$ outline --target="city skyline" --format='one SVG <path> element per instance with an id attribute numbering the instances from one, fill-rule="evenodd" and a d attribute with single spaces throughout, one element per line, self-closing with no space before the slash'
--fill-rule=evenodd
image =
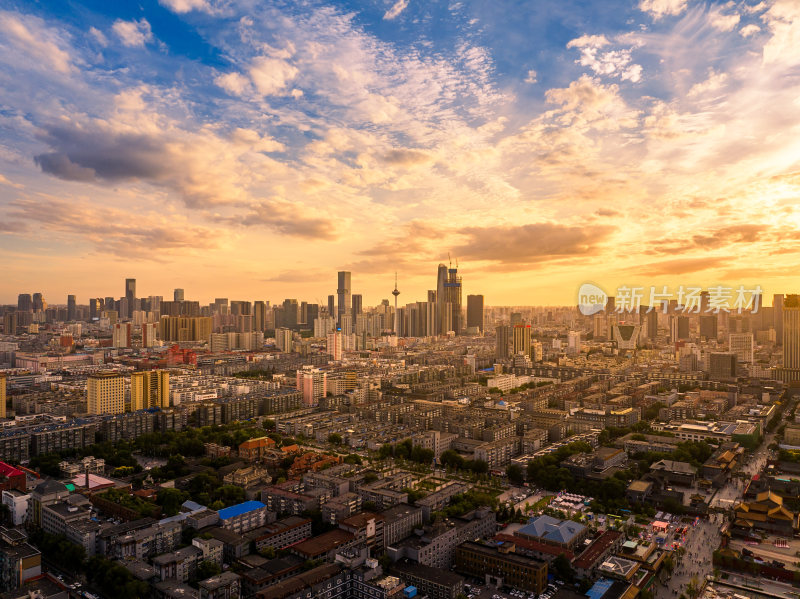
<path id="1" fill-rule="evenodd" d="M 578 286 L 590 280 L 608 290 L 622 285 L 759 284 L 767 295 L 795 287 L 800 151 L 797 141 L 800 50 L 800 9 L 795 1 L 704 3 L 687 0 L 643 0 L 604 4 L 577 2 L 485 5 L 481 2 L 423 3 L 413 1 L 228 3 L 211 0 L 160 0 L 127 5 L 88 2 L 66 5 L 12 1 L 0 15 L 0 70 L 3 110 L 0 120 L 0 250 L 4 255 L 0 302 L 13 303 L 19 290 L 37 289 L 51 297 L 92 297 L 101 281 L 129 276 L 160 295 L 180 284 L 191 297 L 303 297 L 316 299 L 329 272 L 357 272 L 366 305 L 390 296 L 397 271 L 404 298 L 425 298 L 432 265 L 458 259 L 468 293 L 483 293 L 488 305 L 571 305 Z"/>

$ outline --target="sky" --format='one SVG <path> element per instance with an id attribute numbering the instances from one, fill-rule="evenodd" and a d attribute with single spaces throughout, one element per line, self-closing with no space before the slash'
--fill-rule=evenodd
<path id="1" fill-rule="evenodd" d="M 621 285 L 760 285 L 767 293 L 800 291 L 796 269 L 800 253 L 800 7 L 798 0 L 699 2 L 692 0 L 492 0 L 259 1 L 255 0 L 5 1 L 0 17 L 0 302 L 15 302 L 18 293 L 40 291 L 51 304 L 64 303 L 69 292 L 85 304 L 91 296 L 124 295 L 124 277 L 137 278 L 139 296 L 170 295 L 174 287 L 185 288 L 187 299 L 298 299 L 323 302 L 336 288 L 336 270 L 351 270 L 354 293 L 363 293 L 365 307 L 390 297 L 397 271 L 401 302 L 421 301 L 436 282 L 437 263 L 457 260 L 465 294 L 483 293 L 487 305 L 573 305 L 579 285 L 592 281 L 611 294 Z"/>

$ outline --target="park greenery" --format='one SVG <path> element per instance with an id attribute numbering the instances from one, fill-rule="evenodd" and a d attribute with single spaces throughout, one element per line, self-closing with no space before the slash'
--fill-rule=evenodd
<path id="1" fill-rule="evenodd" d="M 396 444 L 386 444 L 382 445 L 378 452 L 379 459 L 386 459 L 390 457 L 397 459 L 409 460 L 421 464 L 428 464 L 432 462 L 434 458 L 434 454 L 433 450 L 425 449 L 418 445 L 413 445 L 410 438 Z"/>
<path id="2" fill-rule="evenodd" d="M 482 460 L 466 460 L 454 450 L 446 450 L 441 455 L 439 460 L 442 465 L 457 470 L 467 470 L 477 474 L 484 474 L 488 472 L 488 464 Z"/>

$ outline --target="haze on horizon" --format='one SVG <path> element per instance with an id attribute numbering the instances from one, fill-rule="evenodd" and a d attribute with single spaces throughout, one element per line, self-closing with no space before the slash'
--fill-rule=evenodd
<path id="1" fill-rule="evenodd" d="M 137 278 L 140 295 L 168 295 L 178 286 L 192 299 L 294 297 L 321 302 L 336 289 L 336 270 L 349 270 L 366 306 L 389 297 L 398 271 L 401 303 L 419 300 L 435 285 L 437 263 L 458 258 L 465 294 L 484 293 L 487 305 L 574 305 L 578 286 L 592 280 L 610 293 L 619 285 L 760 284 L 769 305 L 772 293 L 799 291 L 795 269 L 800 245 L 800 4 L 793 0 L 710 2 L 688 0 L 496 2 L 393 0 L 277 2 L 211 0 L 39 3 L 10 0 L 0 12 L 0 303 L 14 303 L 19 292 L 42 291 L 50 303 L 123 292 L 124 277 Z"/>

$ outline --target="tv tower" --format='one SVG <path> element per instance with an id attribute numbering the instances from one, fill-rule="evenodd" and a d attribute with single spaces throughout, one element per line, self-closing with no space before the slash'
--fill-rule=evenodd
<path id="1" fill-rule="evenodd" d="M 394 297 L 395 308 L 394 319 L 394 329 L 395 335 L 399 335 L 399 322 L 398 301 L 398 297 L 400 293 L 397 287 L 397 273 L 395 273 L 395 286 L 392 294 Z"/>

